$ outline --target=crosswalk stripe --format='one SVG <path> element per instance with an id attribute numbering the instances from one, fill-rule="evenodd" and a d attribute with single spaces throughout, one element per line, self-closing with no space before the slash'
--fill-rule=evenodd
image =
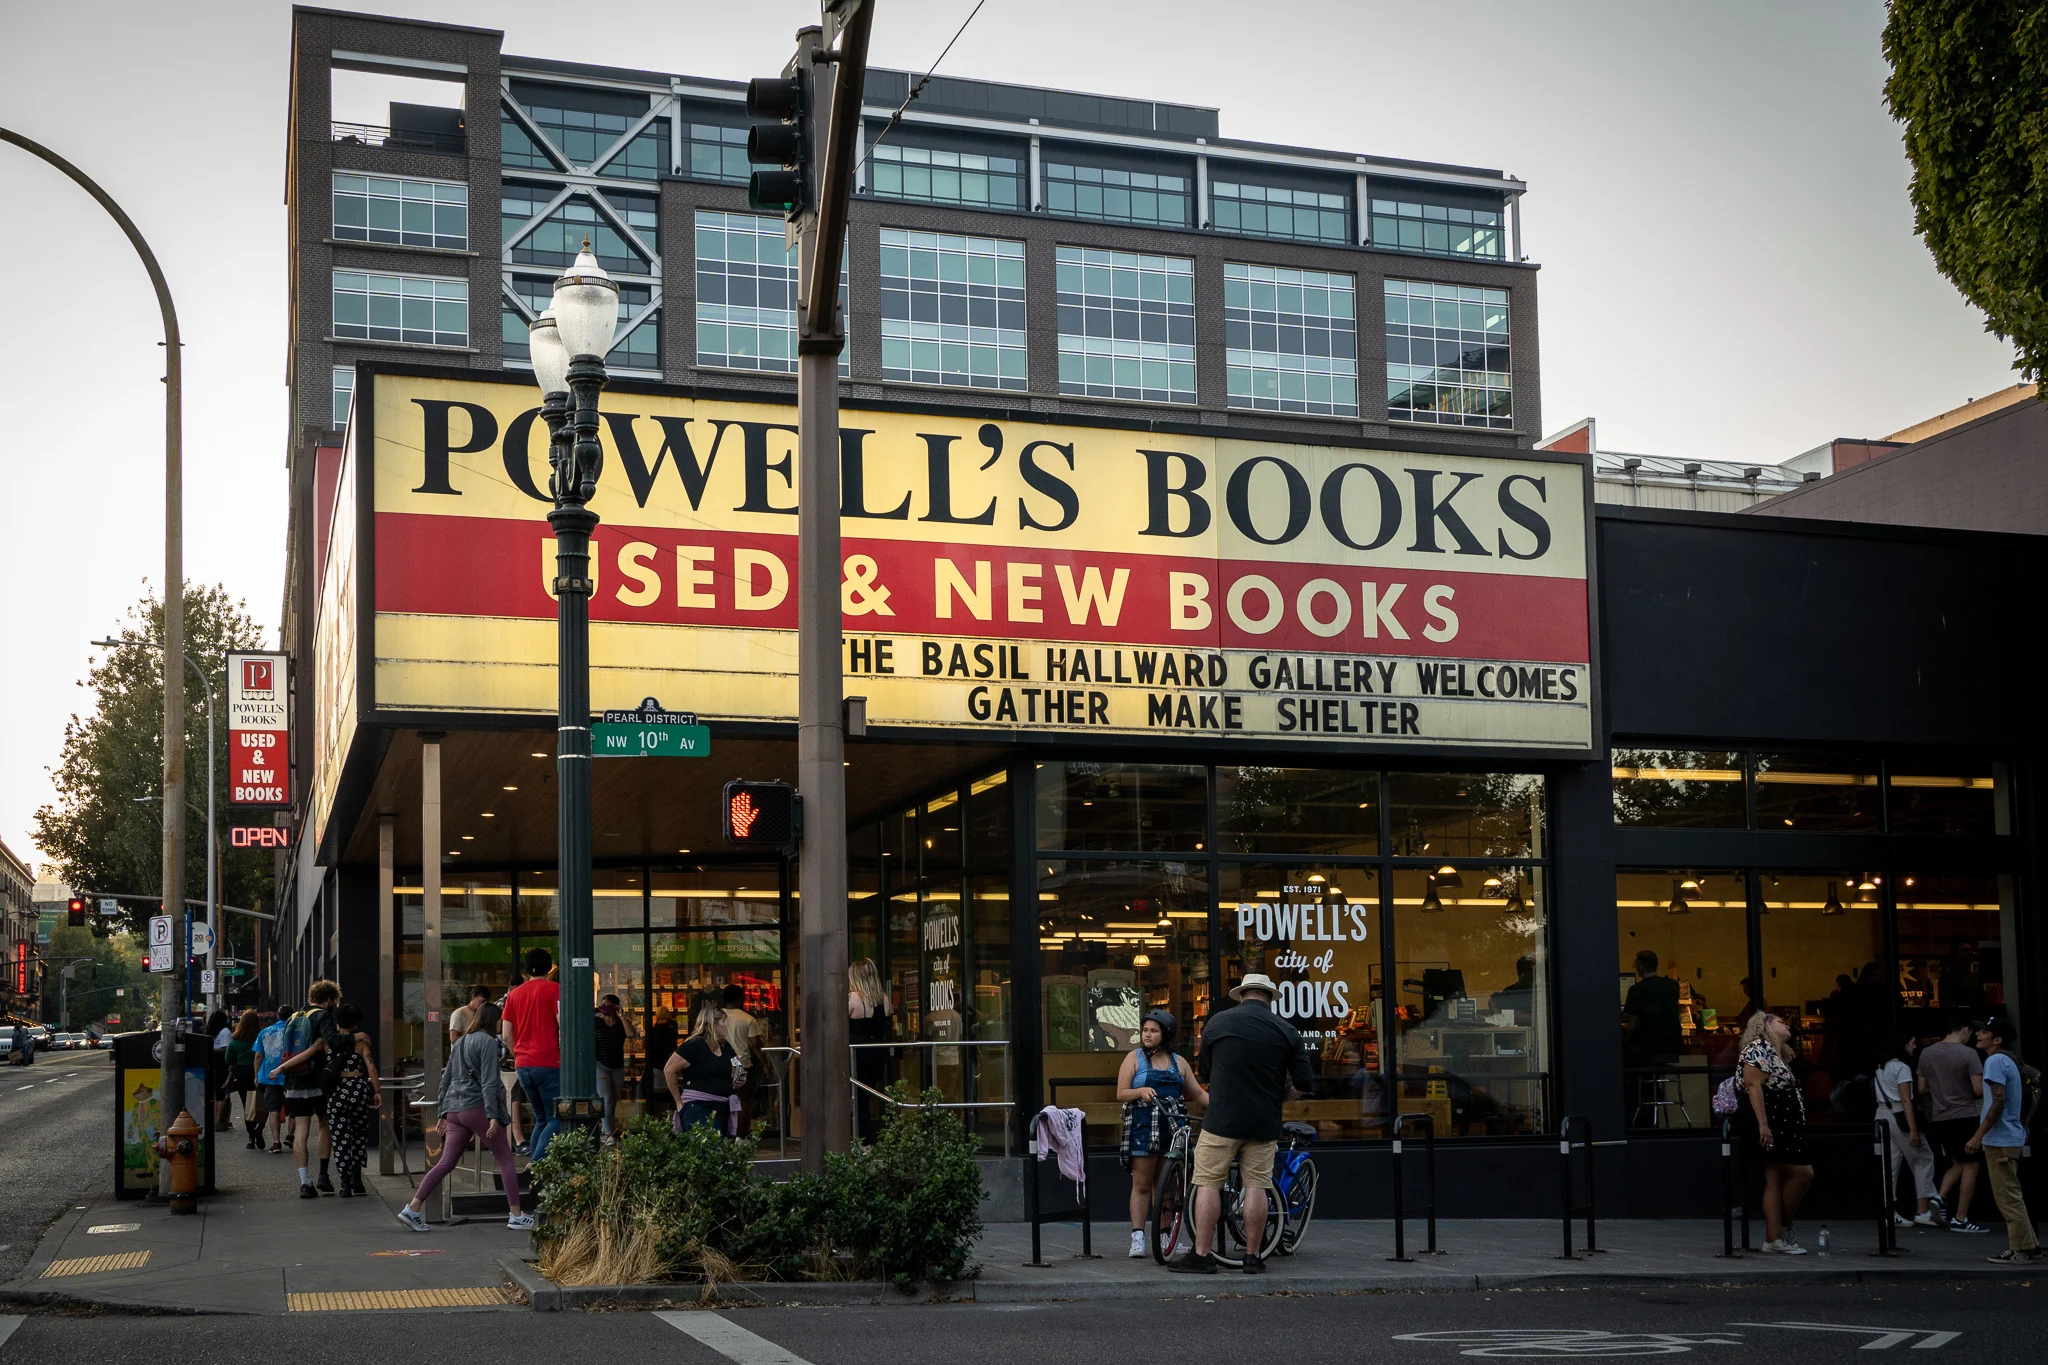
<path id="1" fill-rule="evenodd" d="M 655 1316 L 740 1365 L 810 1365 L 807 1361 L 741 1326 L 719 1313 L 706 1311 L 661 1311 Z"/>
<path id="2" fill-rule="evenodd" d="M 0 1347 L 4 1347 L 13 1334 L 24 1323 L 25 1319 L 22 1315 L 0 1315 Z"/>

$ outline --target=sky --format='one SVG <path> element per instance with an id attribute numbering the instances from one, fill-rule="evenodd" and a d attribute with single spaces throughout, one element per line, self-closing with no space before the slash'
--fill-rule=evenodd
<path id="1" fill-rule="evenodd" d="M 1939 274 L 1914 232 L 1899 130 L 1884 110 L 1878 0 L 1692 3 L 1472 0 L 1456 5 L 1215 0 L 989 0 L 943 64 L 944 73 L 1218 107 L 1224 136 L 1496 168 L 1525 179 L 1524 251 L 1539 264 L 1545 429 L 1597 416 L 1602 449 L 1773 464 L 1837 436 L 1879 436 L 2012 383 L 2011 352 Z M 287 294 L 284 194 L 290 6 L 277 0 L 70 0 L 62 6 L 0 0 L 0 122 L 82 165 L 128 210 L 164 264 L 185 334 L 186 577 L 224 585 L 275 630 L 284 560 Z M 17 149 L 0 144 L 0 273 L 9 296 L 0 333 L 0 393 L 7 415 L 0 527 L 17 574 L 0 598 L 0 840 L 37 863 L 31 832 L 94 651 L 163 568 L 161 328 L 148 281 L 117 227 L 69 180 Z M 364 9 L 503 29 L 507 53 L 738 79 L 776 71 L 816 7 L 797 0 L 613 0 L 587 7 L 508 0 L 396 0 Z M 973 0 L 878 0 L 871 61 L 924 70 L 973 7 Z"/>

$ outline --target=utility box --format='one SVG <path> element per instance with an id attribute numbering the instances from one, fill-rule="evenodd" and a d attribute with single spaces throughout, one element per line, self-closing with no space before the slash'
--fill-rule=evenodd
<path id="1" fill-rule="evenodd" d="M 158 1177 L 157 1139 L 183 1108 L 205 1129 L 199 1139 L 200 1194 L 215 1194 L 215 1148 L 208 1097 L 208 1062 L 211 1056 L 211 1040 L 189 1029 L 182 1036 L 185 1058 L 200 1064 L 184 1066 L 184 1094 L 166 1106 L 161 1095 L 160 1033 L 152 1031 L 126 1033 L 113 1036 L 114 1092 L 114 1148 L 115 1192 L 118 1198 L 142 1198 L 157 1188 Z"/>

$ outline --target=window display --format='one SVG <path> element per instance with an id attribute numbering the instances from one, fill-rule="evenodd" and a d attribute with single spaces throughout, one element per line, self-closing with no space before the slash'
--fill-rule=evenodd
<path id="1" fill-rule="evenodd" d="M 1860 1123 L 1872 1113 L 1871 1079 L 1886 1058 L 1891 1041 L 1893 989 L 1887 977 L 1881 873 L 1848 871 L 1828 874 L 1760 873 L 1762 1004 L 1794 1025 L 1795 1069 L 1803 1085 L 1809 1124 Z"/>
<path id="2" fill-rule="evenodd" d="M 1622 870 L 1616 877 L 1618 998 L 1627 1124 L 1637 1128 L 1716 1128 L 1720 1120 L 1711 1112 L 1712 1089 L 1734 1070 L 1737 1039 L 1749 1015 L 1749 925 L 1747 877 L 1741 873 L 1682 870 Z"/>

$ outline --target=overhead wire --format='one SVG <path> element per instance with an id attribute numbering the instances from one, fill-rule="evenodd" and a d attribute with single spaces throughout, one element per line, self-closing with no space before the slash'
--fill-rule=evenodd
<path id="1" fill-rule="evenodd" d="M 976 4 L 930 67 L 910 88 L 904 100 L 890 116 L 885 125 L 867 146 L 855 167 L 856 176 L 865 167 L 874 150 L 890 132 L 899 125 L 906 110 L 919 96 L 926 85 L 988 0 L 977 0 Z"/>

